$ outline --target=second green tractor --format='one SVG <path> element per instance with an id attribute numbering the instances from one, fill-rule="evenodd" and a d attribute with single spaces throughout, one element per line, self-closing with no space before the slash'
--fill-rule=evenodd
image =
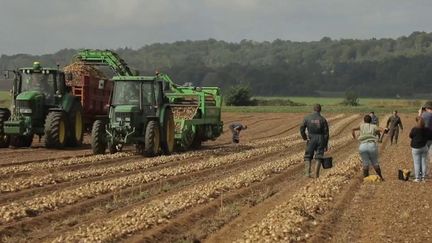
<path id="1" fill-rule="evenodd" d="M 36 61 L 32 67 L 22 68 L 14 72 L 14 79 L 12 93 L 12 102 L 10 110 L 5 108 L 0 109 L 0 147 L 7 147 L 10 145 L 14 147 L 27 147 L 31 146 L 34 135 L 44 136 L 45 146 L 49 148 L 61 148 L 65 146 L 77 146 L 81 145 L 83 138 L 83 132 L 82 109 L 79 99 L 70 93 L 70 88 L 65 85 L 65 74 L 57 68 L 44 68 Z"/>

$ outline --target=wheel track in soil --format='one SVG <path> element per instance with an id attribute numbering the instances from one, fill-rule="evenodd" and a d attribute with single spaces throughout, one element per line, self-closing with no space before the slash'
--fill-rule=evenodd
<path id="1" fill-rule="evenodd" d="M 113 218 L 113 217 L 118 219 L 127 217 L 129 219 L 130 216 L 122 216 L 124 212 L 132 213 L 131 209 L 132 210 L 141 210 L 142 207 L 146 208 L 150 207 L 150 208 L 146 210 L 150 210 L 152 212 L 157 209 L 151 209 L 152 205 L 151 203 L 156 201 L 158 200 L 153 200 L 149 205 L 146 203 L 142 203 L 142 202 L 137 205 L 132 205 L 129 207 L 124 208 L 121 210 L 116 212 L 111 218 Z M 284 165 L 289 167 L 290 169 L 290 167 L 298 165 L 300 163 L 299 160 L 301 160 L 302 162 L 303 152 L 298 152 L 300 153 L 296 153 L 296 155 L 290 157 L 292 158 L 296 158 L 293 162 L 292 159 L 288 159 L 288 165 Z M 177 191 L 175 195 L 189 195 L 189 191 L 193 191 L 197 190 L 192 188 L 195 188 L 206 187 L 211 182 L 207 183 L 203 184 L 205 185 L 195 185 L 191 187 L 188 187 L 191 189 L 178 192 Z M 274 166 L 274 165 L 278 166 L 279 161 L 275 161 L 277 162 L 270 162 L 266 164 L 258 166 L 261 168 L 262 166 L 266 171 L 268 170 L 264 168 L 273 168 L 270 166 Z M 220 179 L 213 183 L 218 183 L 217 181 L 233 180 L 233 177 L 235 181 L 238 176 L 239 175 L 235 175 L 224 179 Z M 250 172 L 255 171 L 253 170 L 248 171 L 242 170 L 241 173 L 244 174 L 251 176 L 253 176 L 249 178 L 255 178 L 255 177 L 254 173 L 250 174 Z M 338 145 L 342 145 L 347 144 L 347 138 L 350 139 L 349 137 L 345 137 L 339 141 Z M 77 239 L 72 237 L 73 238 L 63 238 L 59 239 L 59 242 L 63 240 L 70 240 Z M 166 203 L 167 201 L 171 203 L 171 199 L 167 198 L 166 197 L 165 202 Z M 82 233 L 85 234 L 84 232 L 78 234 L 82 237 Z M 174 205 L 175 204 L 179 202 L 173 201 Z M 153 218 L 149 218 L 150 221 L 155 219 Z M 94 231 L 93 233 L 87 233 L 88 236 L 88 234 L 93 235 Z M 253 181 L 251 181 L 251 183 L 256 180 L 257 179 L 253 179 Z M 200 204 L 198 200 L 197 204 L 198 206 Z M 125 221 L 123 222 L 129 222 L 129 220 Z M 105 226 L 104 227 L 104 229 L 108 229 Z M 132 228 L 130 229 L 132 229 L 136 226 L 132 226 Z M 107 226 L 109 225 L 106 226 L 110 229 L 112 228 Z M 264 177 L 268 179 L 268 176 Z M 201 193 L 198 189 L 198 193 Z M 237 188 L 237 187 L 233 185 L 235 187 L 233 188 Z M 234 189 L 233 189 L 234 191 L 238 189 Z M 148 217 L 152 217 L 150 216 L 145 216 Z M 207 193 L 211 193 L 210 191 Z M 285 159 L 281 160 L 284 161 Z M 117 229 L 120 230 L 121 228 Z M 174 214 L 177 215 L 177 213 Z M 138 222 L 141 223 L 141 222 L 142 221 Z M 141 226 L 145 227 L 142 225 L 141 225 Z M 99 236 L 101 236 L 100 233 Z M 257 180 L 260 181 L 262 180 Z M 246 187 L 248 186 L 247 184 Z M 104 223 L 105 225 L 105 220 Z"/>
<path id="2" fill-rule="evenodd" d="M 204 174 L 205 174 L 205 173 L 204 172 Z"/>
<path id="3" fill-rule="evenodd" d="M 319 210 L 323 210 L 315 216 L 307 216 L 310 217 L 314 217 L 316 221 L 312 222 L 310 219 L 294 227 L 301 227 L 294 231 L 294 241 L 321 242 L 327 241 L 332 234 L 339 234 L 335 230 L 333 226 L 338 220 L 343 211 L 349 204 L 363 180 L 362 179 L 362 175 L 354 170 L 348 173 L 355 172 L 348 181 L 348 183 L 339 184 L 340 189 L 330 195 L 330 204 Z M 223 236 L 230 235 L 229 232 L 235 232 L 238 234 L 230 234 L 237 237 L 244 232 L 250 227 L 261 221 L 261 219 L 255 215 L 253 215 L 254 220 L 244 220 L 248 223 L 240 222 L 244 225 L 236 228 L 241 228 L 233 231 L 234 225 L 228 225 L 224 231 L 219 232 L 214 236 L 212 236 L 208 242 L 216 242 L 219 240 L 228 240 Z M 357 154 L 357 141 L 352 149 L 353 153 L 349 156 L 349 152 L 345 158 L 342 158 L 350 160 L 350 157 L 358 157 Z M 273 206 L 272 208 L 275 208 L 281 205 L 284 205 L 284 201 L 288 200 L 288 198 L 278 204 L 270 202 Z M 387 138 L 380 147 L 385 147 L 389 144 Z M 280 241 L 284 242 L 288 239 L 283 239 L 279 238 L 279 240 L 273 239 L 273 241 Z M 271 209 L 264 213 L 260 213 L 261 218 L 268 213 Z M 273 223 L 272 226 L 267 226 L 271 229 L 274 225 Z M 308 211 L 303 213 L 308 215 Z M 230 242 L 233 240 L 228 238 Z M 274 234 L 270 232 L 267 234 Z M 380 155 L 382 152 L 380 149 Z M 244 240 L 238 242 L 244 242 Z M 253 212 L 256 213 L 255 209 Z M 360 159 L 357 158 L 356 161 Z"/>
<path id="4" fill-rule="evenodd" d="M 228 205 L 236 203 L 236 207 L 239 207 L 239 215 L 243 215 L 244 211 L 249 211 L 248 220 L 260 219 L 259 214 L 268 210 L 295 193 L 310 180 L 303 176 L 304 165 L 300 164 L 295 164 L 279 174 L 277 174 L 261 182 L 255 183 L 251 186 L 230 192 L 223 196 L 223 204 Z M 221 209 L 221 204 L 218 199 L 204 205 L 200 205 L 189 212 L 183 213 L 167 224 L 135 235 L 127 239 L 127 242 L 170 242 L 178 240 L 191 240 L 195 239 L 207 241 L 208 233 L 204 230 L 211 220 L 217 217 Z M 216 227 L 223 227 L 232 228 L 234 223 L 245 219 L 245 216 L 233 216 L 226 221 L 217 223 L 221 224 Z M 254 197 L 256 192 L 265 194 L 261 201 L 254 202 Z M 340 158 L 348 152 L 346 150 L 342 151 L 338 151 L 334 154 L 335 158 Z M 352 148 L 352 143 L 341 145 L 340 149 L 344 149 L 348 147 Z M 210 242 L 225 242 L 230 241 L 218 239 Z M 251 200 L 255 205 L 251 208 L 248 206 Z M 225 231 L 221 235 L 229 233 Z M 270 190 L 270 193 L 266 193 Z"/>
<path id="5" fill-rule="evenodd" d="M 142 168 L 140 169 L 133 168 L 132 170 L 90 176 L 86 177 L 82 177 L 77 180 L 72 180 L 49 184 L 42 186 L 37 186 L 13 192 L 9 192 L 0 194 L 0 207 L 13 201 L 35 195 L 41 196 L 52 193 L 54 191 L 58 191 L 64 188 L 75 188 L 86 183 L 114 179 L 114 178 L 128 176 L 145 172 L 149 172 L 171 167 L 180 165 L 183 161 L 178 157 L 173 158 L 168 158 L 165 162 L 152 166 L 142 163 Z M 97 162 L 96 167 L 98 168 L 105 165 L 107 163 L 116 165 L 121 162 L 122 163 L 130 162 L 132 165 L 137 163 L 137 158 L 140 160 L 147 160 L 138 155 L 130 157 L 110 159 Z M 209 156 L 209 154 L 205 152 L 201 154 L 191 154 L 187 163 L 193 163 L 201 161 L 204 158 Z M 218 155 L 222 156 L 227 153 L 234 152 L 237 150 L 244 149 L 248 150 L 250 148 L 234 148 L 231 151 L 228 147 L 226 151 L 219 151 Z M 95 164 L 87 165 L 75 165 L 81 168 L 83 167 L 94 166 Z M 185 154 L 177 154 L 181 156 Z M 68 170 L 70 167 L 66 167 Z M 214 152 L 209 150 L 207 151 Z"/>
<path id="6" fill-rule="evenodd" d="M 240 161 L 236 163 L 186 174 L 167 179 L 163 181 L 157 181 L 149 183 L 143 186 L 139 186 L 126 189 L 122 194 L 126 195 L 143 190 L 149 190 L 156 186 L 161 186 L 161 183 L 168 184 L 170 185 L 170 190 L 162 193 L 147 197 L 146 197 L 145 201 L 149 201 L 160 197 L 164 197 L 175 193 L 177 192 L 172 190 L 181 190 L 186 187 L 204 182 L 208 180 L 213 180 L 220 177 L 222 175 L 226 176 L 238 173 L 248 168 L 254 167 L 262 163 L 262 160 L 277 159 L 286 154 L 282 153 L 273 153 L 251 158 L 251 159 Z M 86 215 L 96 203 L 99 205 L 110 202 L 114 196 L 114 192 L 91 200 L 91 202 L 87 201 L 79 205 L 74 205 L 71 207 L 53 213 L 54 216 L 49 215 L 43 216 L 43 221 L 51 221 L 54 219 L 65 217 L 73 212 L 80 211 L 80 223 L 90 222 L 94 220 L 94 215 Z M 33 238 L 38 240 L 45 238 L 53 237 L 52 231 L 51 233 L 46 233 Z M 55 235 L 60 235 L 68 230 L 61 231 L 56 230 Z M 35 221 L 36 224 L 41 222 L 41 218 Z M 20 228 L 27 227 L 22 222 Z M 176 184 L 181 184 L 181 186 L 176 187 Z M 88 210 L 82 210 L 85 206 Z M 287 157 L 290 152 L 286 152 Z M 0 234 L 2 231 L 0 228 Z"/>
<path id="7" fill-rule="evenodd" d="M 193 208 L 192 212 L 180 215 L 179 218 L 168 224 L 168 226 L 164 226 L 139 234 L 133 236 L 132 239 L 127 238 L 127 242 L 172 242 L 176 240 L 187 240 L 191 241 L 195 239 L 202 240 L 207 234 L 199 235 L 202 237 L 189 237 L 204 229 L 205 225 L 210 220 L 214 218 L 215 214 L 219 213 L 221 208 L 220 203 L 215 200 L 207 205 L 200 205 L 197 209 Z M 295 188 L 303 184 L 308 179 L 304 177 L 302 171 L 304 168 L 302 164 L 298 164 L 290 167 L 285 171 L 281 173 L 252 186 L 251 188 L 244 188 L 238 191 L 231 192 L 224 197 L 224 204 L 227 204 L 242 201 L 242 199 L 250 197 L 251 191 L 261 191 L 266 188 L 271 187 L 271 195 L 263 200 L 272 205 L 277 205 L 274 194 L 278 195 L 283 194 L 284 201 L 287 196 L 297 191 Z M 349 142 L 338 147 L 336 153 L 332 150 L 334 158 L 342 158 L 344 154 L 348 154 L 354 149 L 353 142 Z M 336 135 L 331 138 L 336 141 L 339 135 L 350 130 L 348 127 L 353 124 L 350 123 L 343 127 Z M 246 209 L 246 211 L 251 211 L 251 215 L 255 216 L 256 219 L 260 219 L 255 207 Z M 234 217 L 234 221 L 242 220 L 240 215 L 239 217 Z M 231 221 L 222 223 L 224 224 L 228 223 L 228 228 L 231 228 Z M 225 242 L 216 239 L 214 242 Z M 259 201 L 257 206 L 262 207 Z M 349 146 L 350 150 L 344 150 Z M 323 174 L 323 169 L 320 173 Z"/>
<path id="8" fill-rule="evenodd" d="M 301 154 L 302 154 L 302 153 L 301 152 Z"/>
<path id="9" fill-rule="evenodd" d="M 3 188 L 2 191 L 9 190 L 15 191 L 21 188 L 21 190 L 30 189 L 35 186 L 41 187 L 29 192 L 34 195 L 36 191 L 43 191 L 42 186 L 49 185 L 60 185 L 67 182 L 72 181 L 77 181 L 82 180 L 85 182 L 87 182 L 86 178 L 92 177 L 97 178 L 94 180 L 101 180 L 106 173 L 109 176 L 116 174 L 121 176 L 124 171 L 125 175 L 132 173 L 138 173 L 143 172 L 155 166 L 147 166 L 143 163 L 139 164 L 128 157 L 125 158 L 121 158 L 118 160 L 111 160 L 111 162 L 118 162 L 120 159 L 124 164 L 118 166 L 114 165 L 108 169 L 112 169 L 112 172 L 108 173 L 105 172 L 106 168 L 100 168 L 93 171 L 86 171 L 82 172 L 78 170 L 71 173 L 63 173 L 63 178 L 61 178 L 61 174 L 55 174 L 51 177 L 39 176 L 39 178 L 44 178 L 38 180 L 37 177 L 31 177 L 22 179 L 18 178 L 14 180 L 16 181 L 10 180 L 2 184 L 0 181 L 0 186 Z M 162 164 L 170 164 L 171 160 L 169 158 Z M 233 152 L 231 147 L 227 147 L 227 152 Z M 4 199 L 8 197 L 7 192 L 3 198 L 0 195 L 0 199 Z M 197 158 L 201 158 L 208 155 L 204 153 L 203 157 L 198 154 Z M 105 163 L 106 161 L 102 160 L 97 162 L 97 164 Z M 237 148 L 233 151 L 245 149 L 243 147 Z M 270 143 L 264 143 L 264 146 L 270 146 Z M 153 159 L 142 159 L 145 161 L 150 161 Z M 26 194 L 16 194 L 20 197 Z M 136 166 L 134 167 L 128 167 L 129 164 Z M 71 178 L 72 175 L 76 175 L 75 179 Z M 180 158 L 182 158 L 183 154 L 180 154 Z M 193 157 L 189 157 L 188 159 L 193 159 Z M 129 163 L 124 163 L 128 161 L 132 161 Z M 179 163 L 174 163 L 173 166 L 174 166 Z M 116 172 L 115 168 L 119 169 Z M 11 189 L 8 189 L 8 184 Z M 210 153 L 214 151 L 209 150 Z M 29 185 L 28 183 L 34 183 Z M 66 169 L 71 170 L 67 167 Z M 93 174 L 89 172 L 94 172 Z M 187 156 L 187 153 L 184 155 Z M 163 166 L 163 168 L 167 166 Z M 12 185 L 19 185 L 15 186 Z"/>

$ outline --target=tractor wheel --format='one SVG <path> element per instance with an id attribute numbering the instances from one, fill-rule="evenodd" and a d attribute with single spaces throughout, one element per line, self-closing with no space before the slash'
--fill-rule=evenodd
<path id="1" fill-rule="evenodd" d="M 146 129 L 145 136 L 144 155 L 150 157 L 156 156 L 159 152 L 160 136 L 160 131 L 159 126 L 157 121 L 149 121 L 147 124 Z"/>
<path id="2" fill-rule="evenodd" d="M 82 106 L 79 102 L 75 102 L 70 112 L 69 120 L 70 128 L 70 133 L 67 140 L 67 145 L 72 147 L 76 147 L 81 145 L 83 140 L 83 134 L 84 130 Z"/>
<path id="3" fill-rule="evenodd" d="M 67 124 L 66 117 L 63 112 L 59 112 L 55 111 L 53 112 L 49 112 L 46 118 L 45 123 L 45 146 L 48 148 L 60 148 L 64 147 L 66 142 Z"/>
<path id="4" fill-rule="evenodd" d="M 172 153 L 174 149 L 175 141 L 175 127 L 174 116 L 170 108 L 165 111 L 164 121 L 162 131 L 162 138 L 161 147 L 163 154 L 168 155 Z"/>
<path id="5" fill-rule="evenodd" d="M 200 126 L 196 126 L 196 129 L 194 138 L 190 147 L 193 149 L 197 149 L 201 148 L 202 143 L 203 131 L 202 127 Z"/>
<path id="6" fill-rule="evenodd" d="M 10 145 L 13 147 L 19 148 L 20 147 L 30 147 L 32 143 L 33 139 L 33 134 L 29 135 L 26 135 L 28 136 L 22 135 L 15 135 L 11 136 L 10 141 Z"/>
<path id="7" fill-rule="evenodd" d="M 10 116 L 10 112 L 9 109 L 4 109 L 0 108 L 0 148 L 6 148 L 9 146 L 10 142 L 10 136 L 4 133 L 4 122 L 8 120 Z"/>
<path id="8" fill-rule="evenodd" d="M 93 124 L 92 128 L 91 137 L 91 145 L 93 152 L 93 154 L 104 154 L 107 147 L 107 142 L 105 126 L 104 122 L 100 120 L 96 120 Z"/>

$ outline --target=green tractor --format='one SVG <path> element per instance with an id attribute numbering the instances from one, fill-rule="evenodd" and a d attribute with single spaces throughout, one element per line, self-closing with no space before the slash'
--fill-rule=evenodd
<path id="1" fill-rule="evenodd" d="M 31 146 L 34 135 L 38 135 L 40 139 L 43 135 L 46 148 L 61 148 L 65 146 L 78 146 L 82 144 L 83 136 L 83 120 L 82 107 L 79 99 L 70 94 L 70 88 L 65 83 L 65 74 L 57 68 L 43 68 L 39 62 L 35 62 L 32 67 L 26 68 L 22 68 L 14 72 L 14 80 L 12 92 L 12 101 L 11 112 L 7 109 L 0 109 L 0 147 L 7 147 L 10 145 L 14 147 L 27 147 Z"/>
<path id="2" fill-rule="evenodd" d="M 154 76 L 115 76 L 113 79 L 114 83 L 107 125 L 103 120 L 97 120 L 93 123 L 92 132 L 92 149 L 94 154 L 103 154 L 108 149 L 111 154 L 122 150 L 123 145 L 128 144 L 134 144 L 136 148 L 137 153 L 147 156 L 154 156 L 161 153 L 165 154 L 169 154 L 173 152 L 175 141 L 175 126 L 173 113 L 167 98 L 164 93 L 163 88 L 163 81 Z"/>

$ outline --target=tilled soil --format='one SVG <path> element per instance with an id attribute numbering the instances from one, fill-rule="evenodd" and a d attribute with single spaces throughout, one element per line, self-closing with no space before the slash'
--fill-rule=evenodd
<path id="1" fill-rule="evenodd" d="M 363 183 L 359 180 L 357 190 L 348 192 L 345 196 L 352 199 L 334 210 L 339 210 L 337 220 L 332 220 L 332 225 L 320 231 L 314 241 L 318 242 L 430 242 L 432 238 L 432 230 L 430 223 L 432 216 L 432 180 L 425 183 L 416 183 L 411 180 L 406 182 L 398 180 L 398 169 L 406 169 L 413 170 L 410 142 L 408 135 L 410 130 L 414 125 L 415 114 L 402 115 L 402 119 L 405 129 L 401 134 L 397 145 L 391 145 L 388 141 L 381 148 L 380 162 L 386 181 L 379 183 Z"/>
<path id="2" fill-rule="evenodd" d="M 386 181 L 380 184 L 362 184 L 357 155 L 357 142 L 350 138 L 350 129 L 360 123 L 361 115 L 339 114 L 328 115 L 331 131 L 330 155 L 334 157 L 335 168 L 322 171 L 320 180 L 303 177 L 303 155 L 304 143 L 297 132 L 304 114 L 245 114 L 225 113 L 223 117 L 225 126 L 225 133 L 215 141 L 206 142 L 201 150 L 153 158 L 143 158 L 130 153 L 97 157 L 86 155 L 89 149 L 66 151 L 79 159 L 70 159 L 63 153 L 44 158 L 44 149 L 36 147 L 27 149 L 33 154 L 33 162 L 20 156 L 22 150 L 14 151 L 10 149 L 0 150 L 0 155 L 16 160 L 4 163 L 0 168 L 0 239 L 4 242 L 52 241 L 59 242 L 89 241 L 168 242 L 208 241 L 213 242 L 299 241 L 374 242 L 408 240 L 419 241 L 428 237 L 427 230 L 422 228 L 416 231 L 408 229 L 422 224 L 427 225 L 429 201 L 427 196 L 417 197 L 419 202 L 413 202 L 414 193 L 426 194 L 429 183 L 417 184 L 396 181 L 397 168 L 412 168 L 407 130 L 401 134 L 399 145 L 389 146 L 386 141 L 381 156 Z M 241 133 L 241 145 L 231 145 L 228 125 L 233 122 L 241 122 L 249 127 Z M 404 238 L 387 238 L 395 230 L 412 234 Z M 404 198 L 398 198 L 397 188 L 410 188 Z M 404 116 L 403 121 L 408 129 L 413 124 L 407 121 L 411 116 Z M 394 193 L 393 201 L 388 200 Z M 369 215 L 373 220 L 366 220 Z M 381 215 L 383 219 L 374 216 Z"/>

